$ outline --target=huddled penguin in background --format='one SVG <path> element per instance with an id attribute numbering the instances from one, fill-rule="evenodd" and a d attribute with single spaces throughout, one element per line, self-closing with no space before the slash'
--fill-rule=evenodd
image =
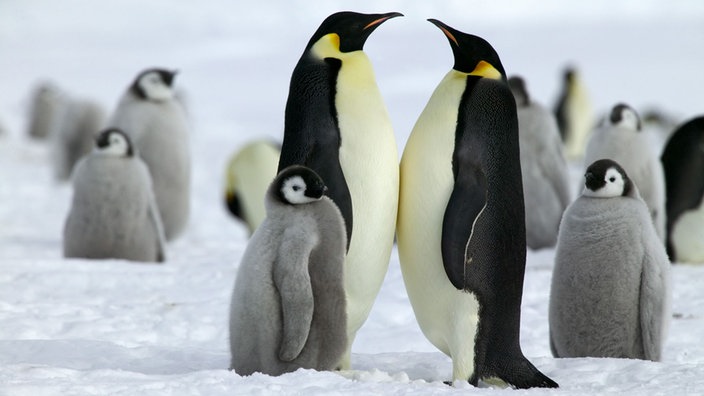
<path id="1" fill-rule="evenodd" d="M 232 155 L 226 166 L 225 191 L 225 203 L 228 210 L 231 214 L 242 221 L 247 226 L 250 236 L 264 219 L 266 215 L 264 204 L 264 199 L 267 188 L 276 175 L 280 153 L 280 145 L 268 140 L 257 140 L 246 144 Z"/>
<path id="2" fill-rule="evenodd" d="M 398 224 L 398 248 L 402 273 L 410 301 L 421 329 L 430 342 L 453 359 L 453 380 L 467 381 L 476 386 L 480 380 L 499 379 L 517 388 L 558 387 L 555 382 L 543 374 L 523 355 L 519 341 L 521 305 L 526 258 L 524 203 L 519 148 L 519 128 L 515 101 L 506 81 L 506 74 L 498 55 L 491 45 L 482 38 L 461 32 L 437 20 L 430 19 L 447 37 L 454 56 L 454 66 L 437 87 L 415 125 L 406 145 L 401 162 L 401 185 Z"/>
<path id="3" fill-rule="evenodd" d="M 608 117 L 594 130 L 588 144 L 585 156 L 585 167 L 598 159 L 611 159 L 619 163 L 638 187 L 640 195 L 648 207 L 657 233 L 661 240 L 665 242 L 665 219 L 666 221 L 664 175 L 662 166 L 651 146 L 650 139 L 642 130 L 640 118 L 634 109 L 624 104 L 617 104 L 612 109 Z"/>
<path id="4" fill-rule="evenodd" d="M 149 169 L 153 182 L 155 195 L 163 223 L 167 240 L 173 240 L 183 231 L 188 221 L 190 210 L 190 187 L 191 171 L 189 127 L 185 112 L 180 102 L 174 98 L 173 82 L 176 72 L 152 67 L 141 72 L 122 96 L 108 123 L 109 126 L 121 129 L 128 133 L 137 150 Z"/>
<path id="5" fill-rule="evenodd" d="M 374 30 L 387 20 L 402 15 L 395 12 L 383 14 L 364 14 L 352 12 L 338 12 L 326 18 L 311 38 L 292 74 L 286 107 L 284 135 L 278 170 L 294 164 L 305 165 L 319 174 L 329 189 L 327 194 L 340 209 L 347 227 L 348 248 L 345 265 L 345 280 L 348 316 L 348 347 L 340 367 L 347 370 L 350 366 L 350 352 L 356 333 L 367 318 L 386 274 L 393 245 L 398 204 L 398 151 L 390 119 L 376 82 L 371 63 L 363 50 L 366 40 Z"/>
<path id="6" fill-rule="evenodd" d="M 561 89 L 554 111 L 562 139 L 565 145 L 566 155 L 568 159 L 573 160 L 581 159 L 584 154 L 585 147 L 588 136 L 594 125 L 594 115 L 590 99 L 586 88 L 576 67 L 569 66 L 564 70 Z"/>
<path id="7" fill-rule="evenodd" d="M 344 263 L 347 237 L 343 218 L 337 206 L 324 194 L 326 189 L 322 179 L 309 168 L 295 165 L 280 171 L 266 193 L 266 217 L 249 241 L 238 270 L 230 307 L 230 327 L 231 367 L 238 375 L 249 375 L 255 372 L 277 375 L 303 368 L 332 371 L 338 365 L 347 346 L 344 277 Z"/>
<path id="8" fill-rule="evenodd" d="M 553 273 L 549 304 L 550 344 L 554 357 L 606 357 L 643 359 L 659 361 L 667 329 L 670 303 L 670 262 L 653 226 L 647 206 L 639 197 L 637 186 L 618 163 L 605 158 L 588 166 L 585 176 L 585 185 L 582 195 L 568 207 L 561 223 Z"/>
<path id="9" fill-rule="evenodd" d="M 661 156 L 661 160 L 665 175 L 666 193 L 667 228 L 667 249 L 671 259 L 676 262 L 693 263 L 704 263 L 704 127 L 704 115 L 692 119 L 679 126 L 671 136 L 666 145 Z"/>
<path id="10" fill-rule="evenodd" d="M 63 234 L 63 251 L 65 257 L 72 257 L 96 259 L 110 258 L 149 262 L 161 262 L 165 260 L 164 237 L 162 224 L 151 187 L 151 178 L 145 164 L 136 154 L 129 137 L 119 129 L 106 129 L 96 138 L 96 147 L 92 152 L 80 160 L 76 167 L 73 177 L 74 192 L 71 207 L 65 223 Z"/>
<path id="11" fill-rule="evenodd" d="M 519 140 L 526 221 L 526 243 L 529 248 L 536 249 L 552 247 L 556 243 L 560 220 L 565 209 L 571 201 L 568 170 L 556 121 L 552 112 L 530 98 L 523 79 L 517 75 L 509 78 L 508 83 L 516 101 L 519 126 Z"/>
<path id="12" fill-rule="evenodd" d="M 51 137 L 52 143 L 52 158 L 54 175 L 57 180 L 68 180 L 77 161 L 92 150 L 96 136 L 105 123 L 105 113 L 102 107 L 94 101 L 81 99 L 74 99 L 68 98 L 61 114 L 58 118 L 58 125 Z"/>
<path id="13" fill-rule="evenodd" d="M 47 139 L 55 128 L 64 109 L 66 97 L 64 93 L 57 85 L 49 81 L 42 81 L 36 85 L 31 94 L 30 100 L 29 117 L 27 131 L 27 135 L 34 139 Z"/>

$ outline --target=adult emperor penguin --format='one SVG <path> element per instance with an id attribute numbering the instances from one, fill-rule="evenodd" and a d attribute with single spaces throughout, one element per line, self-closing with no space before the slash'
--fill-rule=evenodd
<path id="1" fill-rule="evenodd" d="M 664 175 L 662 166 L 656 154 L 651 148 L 650 139 L 642 130 L 640 119 L 635 110 L 627 105 L 620 103 L 613 107 L 608 117 L 594 130 L 588 143 L 585 155 L 585 167 L 597 160 L 606 158 L 611 159 L 619 163 L 638 187 L 639 192 L 649 209 L 657 233 L 663 242 L 665 241 L 665 219 L 666 221 Z"/>
<path id="2" fill-rule="evenodd" d="M 586 144 L 589 135 L 594 125 L 594 116 L 590 98 L 586 88 L 582 80 L 578 69 L 572 66 L 568 66 L 563 73 L 561 92 L 554 109 L 559 129 L 565 145 L 567 159 L 577 160 L 583 157 Z"/>
<path id="3" fill-rule="evenodd" d="M 321 178 L 309 168 L 295 165 L 280 171 L 266 193 L 267 216 L 250 240 L 240 264 L 231 301 L 230 322 L 231 368 L 241 375 L 248 375 L 256 372 L 277 375 L 303 368 L 322 370 L 332 370 L 338 365 L 347 345 L 344 279 L 344 267 L 346 240 L 344 221 L 338 207 L 324 193 L 326 188 Z"/>
<path id="4" fill-rule="evenodd" d="M 570 184 L 567 165 L 563 152 L 563 147 L 553 113 L 530 98 L 524 79 L 519 76 L 513 76 L 507 80 L 516 101 L 519 126 L 519 141 L 526 220 L 526 244 L 532 249 L 550 248 L 556 243 L 560 220 L 565 209 L 570 204 Z"/>
<path id="5" fill-rule="evenodd" d="M 432 344 L 453 359 L 453 380 L 463 380 L 477 386 L 478 381 L 497 378 L 517 388 L 557 387 L 556 383 L 536 369 L 523 355 L 519 342 L 520 314 L 526 253 L 524 205 L 520 163 L 517 111 L 499 56 L 490 44 L 480 37 L 461 32 L 432 18 L 432 23 L 441 29 L 449 41 L 454 57 L 454 67 L 439 84 L 416 123 L 406 145 L 401 162 L 400 206 L 397 231 L 400 262 L 406 288 L 421 330 Z"/>
<path id="6" fill-rule="evenodd" d="M 118 258 L 135 261 L 156 262 L 164 261 L 165 257 L 163 229 L 151 187 L 151 180 L 147 167 L 135 153 L 128 136 L 120 130 L 111 128 L 104 131 L 97 137 L 95 150 L 79 161 L 73 175 L 74 192 L 71 208 L 65 223 L 63 238 L 64 257 L 99 258 Z"/>
<path id="7" fill-rule="evenodd" d="M 347 298 L 349 346 L 340 368 L 350 368 L 350 350 L 356 333 L 368 316 L 386 273 L 393 244 L 398 203 L 398 154 L 393 131 L 387 111 L 376 83 L 371 63 L 363 50 L 364 42 L 376 28 L 389 19 L 403 15 L 395 12 L 383 14 L 363 14 L 351 12 L 338 12 L 326 18 L 311 38 L 292 74 L 285 114 L 285 126 L 279 170 L 293 164 L 303 164 L 318 173 L 329 188 L 328 195 L 338 206 L 346 222 L 348 245 L 345 267 L 345 283 Z"/>
<path id="8" fill-rule="evenodd" d="M 659 362 L 668 322 L 670 294 L 669 281 L 670 262 L 653 226 L 647 207 L 639 196 L 637 187 L 629 178 L 626 171 L 616 161 L 601 159 L 588 166 L 585 176 L 585 185 L 582 195 L 568 207 L 561 222 L 550 295 L 549 316 L 551 349 L 555 357 L 609 357 L 646 359 Z"/>
<path id="9" fill-rule="evenodd" d="M 129 134 L 138 152 L 149 168 L 153 181 L 155 195 L 163 223 L 167 240 L 172 240 L 182 232 L 188 221 L 190 209 L 190 182 L 191 174 L 189 132 L 189 124 L 180 102 L 174 98 L 172 86 L 176 72 L 157 68 L 142 70 L 121 98 L 108 124 L 124 131 Z"/>
<path id="10" fill-rule="evenodd" d="M 226 168 L 225 193 L 225 203 L 228 210 L 231 214 L 245 223 L 251 235 L 264 219 L 266 215 L 264 203 L 264 199 L 267 188 L 276 175 L 280 153 L 280 145 L 268 140 L 258 140 L 247 143 L 231 156 Z"/>
<path id="11" fill-rule="evenodd" d="M 704 263 L 704 203 L 704 143 L 704 115 L 692 119 L 679 126 L 668 140 L 661 156 L 661 161 L 664 169 L 666 189 L 667 232 L 667 249 L 671 259 L 677 262 Z"/>

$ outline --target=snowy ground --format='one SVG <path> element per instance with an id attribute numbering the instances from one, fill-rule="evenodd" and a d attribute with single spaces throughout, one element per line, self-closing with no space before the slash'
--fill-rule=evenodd
<path id="1" fill-rule="evenodd" d="M 241 144 L 255 137 L 281 138 L 284 105 L 291 71 L 310 35 L 326 15 L 343 8 L 366 12 L 401 11 L 407 16 L 389 21 L 374 33 L 365 47 L 374 65 L 402 149 L 413 124 L 433 89 L 452 64 L 446 40 L 425 18 L 435 17 L 459 29 L 481 35 L 494 44 L 508 72 L 523 74 L 537 100 L 551 105 L 557 94 L 560 69 L 569 61 L 579 66 L 599 112 L 622 100 L 638 108 L 655 105 L 683 119 L 701 114 L 704 101 L 704 2 L 602 1 L 587 2 L 453 1 L 412 5 L 402 1 L 327 1 L 323 6 L 306 2 L 154 1 L 128 0 L 117 2 L 3 0 L 0 4 L 0 123 L 7 131 L 0 139 L 0 395 L 81 395 L 384 394 L 547 394 L 704 394 L 704 267 L 673 266 L 674 290 L 673 320 L 662 363 L 611 359 L 553 359 L 548 348 L 547 304 L 554 251 L 529 252 L 522 315 L 522 346 L 527 357 L 562 386 L 557 390 L 456 389 L 443 384 L 451 375 L 451 362 L 424 339 L 416 323 L 403 286 L 396 251 L 392 256 L 389 272 L 370 318 L 359 333 L 353 349 L 353 372 L 344 375 L 301 371 L 276 378 L 260 375 L 242 378 L 228 371 L 227 306 L 238 263 L 246 244 L 246 230 L 226 215 L 221 200 L 221 184 L 226 158 Z M 192 142 L 194 160 L 193 215 L 186 234 L 168 247 L 169 262 L 161 266 L 116 261 L 65 260 L 61 256 L 61 231 L 71 195 L 70 186 L 53 181 L 47 144 L 28 140 L 24 134 L 29 91 L 39 79 L 50 78 L 73 96 L 93 98 L 111 110 L 122 91 L 141 68 L 157 65 L 180 69 L 177 85 L 185 90 L 194 127 Z M 573 164 L 576 181 L 580 166 Z"/>

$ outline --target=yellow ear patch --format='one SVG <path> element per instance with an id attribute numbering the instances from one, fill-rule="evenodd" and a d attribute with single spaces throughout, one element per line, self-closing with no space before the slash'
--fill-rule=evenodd
<path id="1" fill-rule="evenodd" d="M 330 33 L 320 38 L 313 46 L 312 49 L 313 53 L 322 59 L 329 57 L 333 57 L 340 58 L 340 36 L 336 33 Z"/>
<path id="2" fill-rule="evenodd" d="M 497 79 L 497 80 L 502 78 L 501 74 L 494 66 L 489 63 L 485 61 L 480 61 L 472 72 L 468 73 L 471 75 L 477 75 L 486 78 Z"/>

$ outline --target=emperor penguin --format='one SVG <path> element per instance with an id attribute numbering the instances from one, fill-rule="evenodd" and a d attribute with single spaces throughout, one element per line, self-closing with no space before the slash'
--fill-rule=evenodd
<path id="1" fill-rule="evenodd" d="M 695 263 L 704 263 L 704 195 L 704 135 L 704 115 L 689 120 L 677 128 L 667 142 L 661 156 L 661 162 L 664 169 L 666 189 L 667 235 L 667 249 L 671 259 L 676 262 Z"/>
<path id="2" fill-rule="evenodd" d="M 640 118 L 634 109 L 623 103 L 619 103 L 613 107 L 608 117 L 594 130 L 588 143 L 584 159 L 586 166 L 600 159 L 611 159 L 619 163 L 638 187 L 639 192 L 649 209 L 657 234 L 664 243 L 665 239 L 665 219 L 666 221 L 664 175 L 662 166 L 656 154 L 652 149 L 650 139 L 642 130 Z"/>
<path id="3" fill-rule="evenodd" d="M 397 232 L 400 263 L 408 295 L 421 330 L 431 343 L 453 359 L 453 380 L 467 381 L 476 386 L 479 380 L 499 379 L 517 388 L 557 387 L 556 383 L 536 369 L 523 355 L 519 341 L 521 305 L 526 254 L 525 220 L 516 104 L 506 81 L 504 68 L 495 49 L 482 38 L 461 32 L 435 19 L 429 19 L 447 36 L 454 55 L 454 66 L 439 84 L 413 128 L 402 156 L 400 202 Z"/>
<path id="4" fill-rule="evenodd" d="M 225 206 L 231 214 L 242 221 L 247 226 L 250 236 L 266 216 L 264 201 L 267 188 L 276 175 L 280 153 L 280 145 L 268 140 L 258 140 L 247 143 L 232 155 L 226 166 L 225 195 Z"/>
<path id="5" fill-rule="evenodd" d="M 560 220 L 565 209 L 571 201 L 570 194 L 570 184 L 567 165 L 563 152 L 563 148 L 554 114 L 529 96 L 524 79 L 519 76 L 513 76 L 507 81 L 516 101 L 519 127 L 519 145 L 526 220 L 526 243 L 530 249 L 539 249 L 553 247 L 556 243 Z"/>
<path id="6" fill-rule="evenodd" d="M 65 93 L 57 85 L 50 81 L 40 81 L 34 88 L 31 93 L 27 133 L 30 138 L 41 140 L 48 138 L 56 128 L 57 123 L 64 110 L 66 99 Z"/>
<path id="7" fill-rule="evenodd" d="M 589 95 L 585 85 L 582 80 L 581 75 L 577 68 L 573 66 L 567 66 L 563 72 L 562 79 L 561 91 L 554 109 L 560 133 L 565 146 L 566 154 L 567 158 L 571 160 L 578 160 L 583 157 L 586 144 L 589 134 L 593 128 L 594 124 L 594 113 Z"/>
<path id="8" fill-rule="evenodd" d="M 79 161 L 73 175 L 73 199 L 63 232 L 63 251 L 65 257 L 96 258 L 112 258 L 148 262 L 161 262 L 165 260 L 164 237 L 162 224 L 151 187 L 151 177 L 145 164 L 136 154 L 129 137 L 121 130 L 111 128 L 103 131 L 97 137 L 94 150 Z"/>
<path id="9" fill-rule="evenodd" d="M 148 166 L 153 182 L 155 195 L 163 223 L 167 240 L 173 240 L 183 231 L 188 222 L 190 207 L 191 161 L 190 157 L 189 124 L 181 103 L 175 99 L 172 86 L 176 72 L 158 68 L 151 68 L 140 72 L 120 100 L 108 123 L 109 126 L 124 130 L 131 138 L 141 157 Z"/>
<path id="10" fill-rule="evenodd" d="M 266 217 L 250 239 L 239 267 L 231 300 L 230 319 L 231 368 L 240 375 L 249 375 L 255 372 L 277 375 L 303 368 L 321 370 L 334 370 L 347 347 L 344 277 L 346 234 L 343 218 L 338 208 L 324 193 L 326 189 L 322 179 L 308 167 L 294 165 L 286 168 L 277 175 L 266 193 Z"/>
<path id="11" fill-rule="evenodd" d="M 663 245 L 656 234 L 647 206 L 640 198 L 636 185 L 618 163 L 609 159 L 601 159 L 587 167 L 583 193 L 566 210 L 560 228 L 553 272 L 549 304 L 550 345 L 554 357 L 605 357 L 645 359 L 659 362 L 668 324 L 670 301 L 670 263 Z"/>
<path id="12" fill-rule="evenodd" d="M 399 175 L 397 146 L 388 113 L 376 83 L 371 63 L 363 50 L 363 45 L 371 33 L 384 22 L 402 14 L 394 12 L 382 14 L 363 14 L 352 12 L 338 12 L 325 19 L 309 41 L 292 74 L 288 99 L 286 104 L 284 136 L 278 170 L 294 164 L 302 164 L 312 169 L 320 175 L 329 189 L 328 195 L 340 209 L 345 220 L 348 241 L 345 268 L 345 281 L 348 316 L 348 347 L 340 367 L 347 370 L 350 366 L 350 352 L 356 333 L 368 316 L 387 271 L 394 239 L 395 225 L 398 207 L 398 191 Z"/>
<path id="13" fill-rule="evenodd" d="M 77 161 L 92 150 L 96 136 L 105 123 L 105 113 L 102 107 L 94 101 L 86 99 L 67 99 L 65 107 L 57 128 L 50 138 L 52 142 L 52 155 L 54 175 L 57 180 L 68 180 Z"/>

